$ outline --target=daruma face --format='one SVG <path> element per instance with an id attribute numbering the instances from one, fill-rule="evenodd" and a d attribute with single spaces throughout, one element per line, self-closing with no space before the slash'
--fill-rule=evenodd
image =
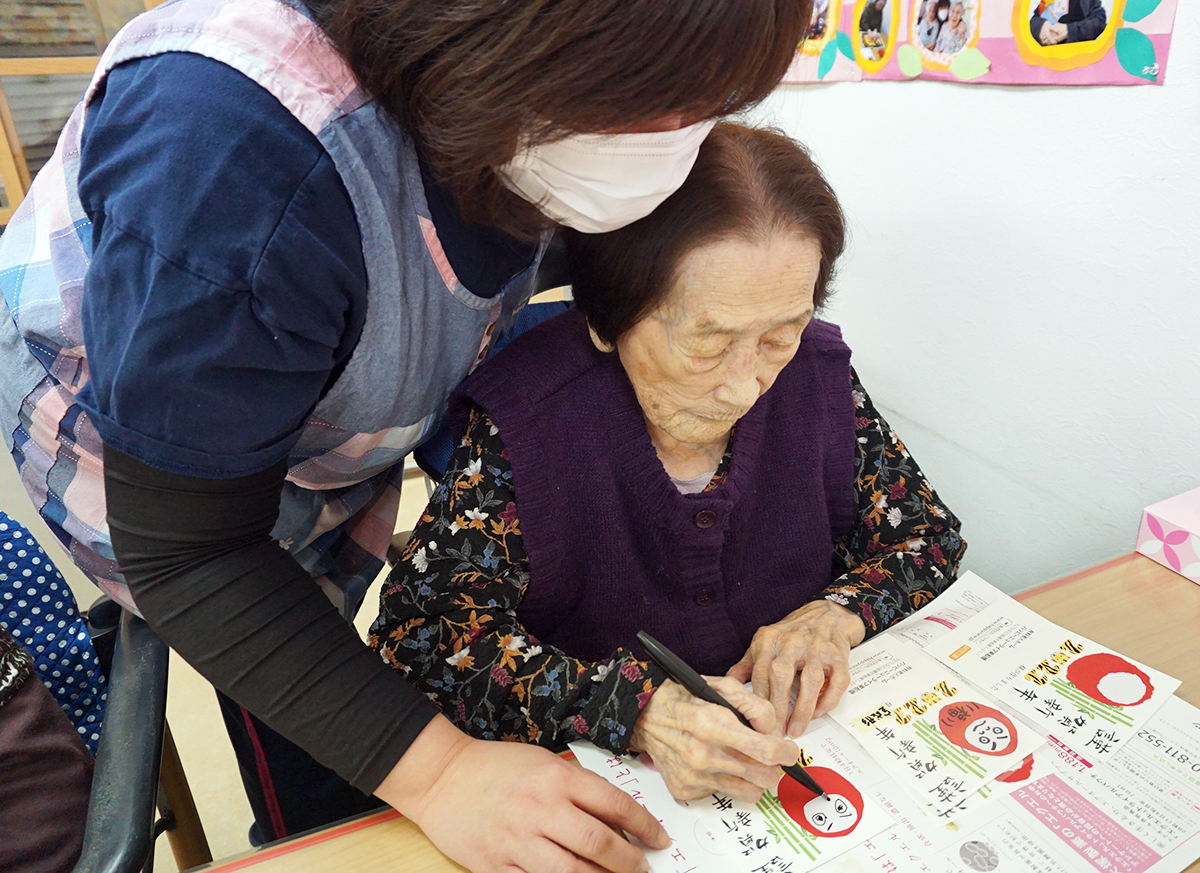
<path id="1" fill-rule="evenodd" d="M 812 766 L 805 769 L 827 792 L 826 796 L 818 796 L 789 776 L 784 775 L 776 787 L 781 806 L 788 817 L 810 833 L 819 837 L 837 837 L 846 835 L 853 831 L 863 816 L 864 802 L 860 791 L 839 772 L 826 767 Z"/>
<path id="2" fill-rule="evenodd" d="M 803 807 L 803 815 L 813 830 L 829 835 L 834 832 L 846 833 L 856 825 L 860 816 L 859 812 L 844 796 L 837 794 L 826 794 L 828 795 L 813 798 Z"/>
<path id="3" fill-rule="evenodd" d="M 994 708 L 977 702 L 965 701 L 944 705 L 938 714 L 938 726 L 947 739 L 955 745 L 970 752 L 992 755 L 1005 755 L 1015 750 L 1017 743 L 1017 731 L 1015 725 L 1005 714 Z"/>
<path id="4" fill-rule="evenodd" d="M 965 733 L 966 741 L 982 752 L 995 753 L 1007 747 L 1012 738 L 1011 734 L 1006 727 L 997 720 L 989 717 L 985 717 L 972 722 L 967 728 Z"/>

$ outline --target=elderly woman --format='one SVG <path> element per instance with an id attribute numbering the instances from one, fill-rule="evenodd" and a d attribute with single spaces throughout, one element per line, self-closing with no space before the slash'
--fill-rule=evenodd
<path id="1" fill-rule="evenodd" d="M 918 41 L 929 51 L 935 51 L 942 23 L 939 17 L 939 0 L 927 0 L 917 29 Z"/>
<path id="2" fill-rule="evenodd" d="M 569 236 L 576 307 L 526 333 L 466 381 L 454 400 L 462 441 L 385 588 L 371 643 L 461 727 L 475 736 L 532 742 L 555 748 L 582 738 L 616 752 L 648 750 L 677 797 L 695 797 L 716 789 L 751 800 L 778 780 L 778 763 L 796 761 L 793 742 L 811 718 L 832 708 L 848 684 L 848 650 L 937 595 L 954 578 L 964 547 L 958 524 L 858 383 L 837 327 L 816 319 L 844 241 L 843 215 L 832 191 L 802 147 L 775 133 L 721 123 L 713 130 L 684 186 L 648 217 L 612 234 Z M 706 673 L 759 730 L 742 728 L 728 711 L 693 699 L 628 648 L 644 628 Z"/>
<path id="3" fill-rule="evenodd" d="M 968 38 L 968 28 L 965 18 L 965 10 L 963 2 L 954 2 L 950 7 L 948 20 L 941 30 L 937 40 L 936 49 L 938 53 L 954 54 L 960 52 L 966 45 Z"/>

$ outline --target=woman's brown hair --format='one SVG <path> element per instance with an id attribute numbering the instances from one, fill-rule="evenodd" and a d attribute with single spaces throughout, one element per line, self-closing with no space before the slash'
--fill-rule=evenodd
<path id="1" fill-rule="evenodd" d="M 624 130 L 679 114 L 690 121 L 734 112 L 763 99 L 781 79 L 809 22 L 812 0 L 308 0 L 307 4 L 368 93 L 395 116 L 416 141 L 424 159 L 452 190 L 466 216 L 527 236 L 549 223 L 535 208 L 508 190 L 493 169 L 510 161 L 520 144 L 544 143 L 570 133 Z"/>
<path id="2" fill-rule="evenodd" d="M 758 241 L 777 231 L 812 238 L 820 245 L 821 257 L 813 303 L 819 309 L 827 297 L 836 262 L 845 247 L 845 222 L 838 198 L 805 148 L 780 132 L 724 123 L 717 125 L 702 146 L 696 162 L 684 184 L 649 216 L 610 233 L 589 235 L 565 229 L 564 235 L 575 303 L 598 336 L 610 345 L 663 302 L 673 285 L 679 260 L 690 251 L 704 244 L 730 238 Z"/>

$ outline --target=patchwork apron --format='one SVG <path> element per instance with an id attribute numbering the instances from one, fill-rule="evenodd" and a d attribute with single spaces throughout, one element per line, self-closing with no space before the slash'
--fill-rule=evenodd
<path id="1" fill-rule="evenodd" d="M 126 61 L 184 50 L 231 65 L 276 97 L 325 146 L 351 197 L 361 231 L 368 284 L 367 316 L 360 339 L 342 374 L 314 409 L 289 457 L 289 472 L 273 537 L 305 567 L 348 618 L 382 565 L 396 521 L 404 457 L 437 425 L 452 390 L 482 361 L 528 299 L 545 240 L 529 268 L 512 279 L 499 295 L 485 300 L 460 284 L 441 246 L 425 198 L 413 141 L 359 86 L 345 62 L 302 9 L 274 0 L 177 0 L 135 18 L 111 41 L 87 92 L 66 125 L 51 160 L 39 174 L 0 242 L 0 428 L 38 511 L 78 565 L 107 592 L 127 607 L 135 607 L 115 562 L 106 520 L 101 440 L 92 420 L 74 399 L 89 377 L 80 313 L 92 247 L 92 227 L 78 196 L 79 149 L 90 101 L 110 69 Z"/>

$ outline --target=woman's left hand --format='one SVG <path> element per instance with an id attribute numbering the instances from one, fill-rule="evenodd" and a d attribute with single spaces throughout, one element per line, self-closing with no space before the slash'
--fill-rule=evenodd
<path id="1" fill-rule="evenodd" d="M 740 682 L 752 681 L 753 692 L 774 704 L 778 723 L 791 738 L 801 736 L 810 720 L 833 710 L 849 684 L 848 660 L 850 649 L 864 639 L 866 632 L 864 621 L 848 609 L 826 600 L 815 600 L 795 611 L 779 622 L 759 629 L 742 659 L 726 674 Z M 798 678 L 799 687 L 795 705 L 791 706 L 792 689 Z"/>

